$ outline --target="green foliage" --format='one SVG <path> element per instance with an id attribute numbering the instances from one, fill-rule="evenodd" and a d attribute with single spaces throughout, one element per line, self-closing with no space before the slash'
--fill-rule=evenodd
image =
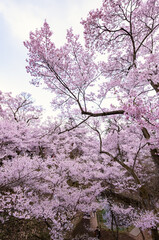
<path id="1" fill-rule="evenodd" d="M 106 220 L 102 218 L 104 217 L 103 216 L 105 212 L 104 208 L 103 210 L 98 210 L 97 213 L 97 218 L 98 224 L 101 228 L 105 229 L 106 227 L 105 222 L 106 224 Z"/>

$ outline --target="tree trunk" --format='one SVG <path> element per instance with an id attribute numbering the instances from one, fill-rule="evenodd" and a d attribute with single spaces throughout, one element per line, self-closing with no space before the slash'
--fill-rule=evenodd
<path id="1" fill-rule="evenodd" d="M 152 240 L 159 240 L 159 234 L 157 228 L 152 228 L 151 230 Z"/>
<path id="2" fill-rule="evenodd" d="M 119 231 L 118 226 L 115 215 L 112 216 L 114 216 L 114 220 L 116 228 L 116 240 L 120 239 L 119 238 L 119 233 L 118 229 Z"/>
<path id="3" fill-rule="evenodd" d="M 142 236 L 142 239 L 145 240 L 145 237 L 143 232 L 141 228 L 140 231 L 140 232 Z"/>
<path id="4" fill-rule="evenodd" d="M 119 240 L 119 237 L 118 234 L 119 236 L 118 231 L 118 227 L 115 216 L 114 215 L 113 211 L 111 211 L 112 220 L 111 223 L 111 230 L 113 234 L 113 236 L 115 240 Z M 115 222 L 116 230 L 117 231 L 114 231 L 114 224 Z"/>

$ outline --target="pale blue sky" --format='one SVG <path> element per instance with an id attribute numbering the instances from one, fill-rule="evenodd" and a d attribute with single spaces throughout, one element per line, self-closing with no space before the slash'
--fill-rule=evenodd
<path id="1" fill-rule="evenodd" d="M 47 92 L 33 86 L 29 83 L 31 79 L 30 75 L 25 72 L 25 60 L 27 56 L 25 47 L 23 45 L 23 41 L 28 39 L 29 33 L 30 31 L 41 27 L 45 19 L 46 19 L 54 33 L 55 44 L 58 46 L 62 45 L 65 41 L 66 30 L 72 26 L 75 32 L 82 34 L 83 29 L 80 23 L 81 18 L 85 18 L 89 10 L 100 7 L 102 0 L 0 0 L 0 90 L 7 92 L 13 92 L 14 95 L 24 91 L 31 93 L 37 104 L 43 105 L 46 109 L 48 106 L 52 96 Z"/>

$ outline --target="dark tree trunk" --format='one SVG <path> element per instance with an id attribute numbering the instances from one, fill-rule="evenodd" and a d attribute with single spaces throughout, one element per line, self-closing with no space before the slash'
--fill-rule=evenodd
<path id="1" fill-rule="evenodd" d="M 158 149 L 151 149 L 151 154 L 152 158 L 157 166 L 159 167 L 159 156 Z"/>
<path id="2" fill-rule="evenodd" d="M 152 240 L 159 240 L 159 234 L 157 228 L 152 228 L 151 231 L 152 236 Z"/>
<path id="3" fill-rule="evenodd" d="M 113 236 L 115 240 L 119 240 L 118 226 L 117 223 L 115 216 L 112 210 L 111 213 L 112 218 L 111 225 L 111 230 L 113 234 Z M 114 224 L 115 222 L 116 231 L 114 231 Z"/>
<path id="4" fill-rule="evenodd" d="M 141 228 L 140 231 L 140 232 L 142 236 L 142 239 L 145 240 L 145 237 L 143 232 Z"/>
<path id="5" fill-rule="evenodd" d="M 115 215 L 112 216 L 114 216 L 114 220 L 116 228 L 116 240 L 120 239 L 119 238 L 119 230 L 118 232 L 119 228 L 118 230 L 118 225 Z"/>

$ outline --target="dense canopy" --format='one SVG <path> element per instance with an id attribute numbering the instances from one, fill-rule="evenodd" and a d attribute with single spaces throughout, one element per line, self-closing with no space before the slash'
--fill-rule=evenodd
<path id="1" fill-rule="evenodd" d="M 42 109 L 34 106 L 30 95 L 22 94 L 14 98 L 9 94 L 1 94 L 0 145 L 1 143 L 0 158 L 1 162 L 0 193 L 2 200 L 0 204 L 3 221 L 10 215 L 20 218 L 39 218 L 47 221 L 52 239 L 65 239 L 66 233 L 73 228 L 73 220 L 79 212 L 88 213 L 97 209 L 109 209 L 120 225 L 127 226 L 133 225 L 143 230 L 150 229 L 154 240 L 158 239 L 157 227 L 159 223 L 158 209 L 159 205 L 159 193 L 158 189 L 159 177 L 158 173 L 159 165 L 159 77 L 158 65 L 159 61 L 158 43 L 159 15 L 159 0 L 142 1 L 138 0 L 104 0 L 100 8 L 89 12 L 87 19 L 80 21 L 84 28 L 85 47 L 80 43 L 79 36 L 75 35 L 72 29 L 67 30 L 66 43 L 58 49 L 52 41 L 52 32 L 46 20 L 41 29 L 30 33 L 30 39 L 23 43 L 28 50 L 27 71 L 33 78 L 32 83 L 37 86 L 42 82 L 53 94 L 52 107 L 61 111 L 58 122 L 50 120 L 43 123 L 39 120 Z M 107 220 L 108 226 L 111 220 L 108 213 Z"/>

